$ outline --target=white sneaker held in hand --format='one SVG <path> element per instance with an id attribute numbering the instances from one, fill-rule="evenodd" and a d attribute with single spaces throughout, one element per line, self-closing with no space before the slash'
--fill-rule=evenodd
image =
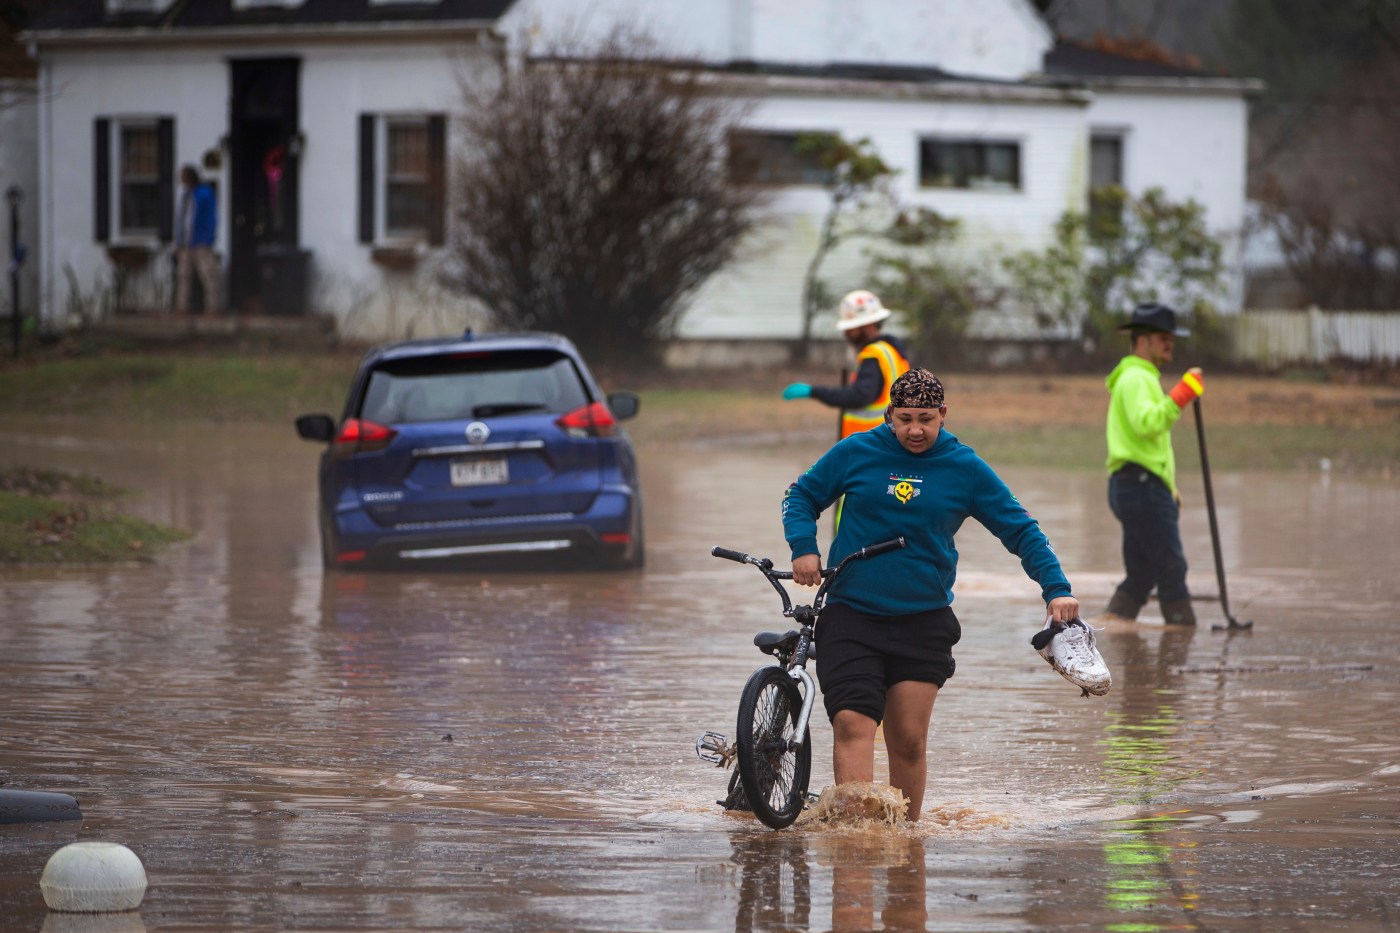
<path id="1" fill-rule="evenodd" d="M 1082 689 L 1082 696 L 1102 696 L 1108 693 L 1111 686 L 1111 674 L 1104 659 L 1096 647 L 1093 629 L 1076 617 L 1068 623 L 1061 624 L 1048 619 L 1045 627 L 1032 638 L 1032 645 L 1049 664 L 1068 681 Z"/>

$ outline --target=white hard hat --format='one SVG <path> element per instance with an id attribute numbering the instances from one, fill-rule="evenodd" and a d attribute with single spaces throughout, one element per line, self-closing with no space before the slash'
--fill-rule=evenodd
<path id="1" fill-rule="evenodd" d="M 841 300 L 838 310 L 837 328 L 843 331 L 882 321 L 891 316 L 891 311 L 883 306 L 879 298 L 868 290 L 857 290 L 849 293 Z"/>

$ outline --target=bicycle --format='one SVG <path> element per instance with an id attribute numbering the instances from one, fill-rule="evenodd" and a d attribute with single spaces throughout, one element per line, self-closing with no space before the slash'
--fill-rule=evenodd
<path id="1" fill-rule="evenodd" d="M 729 783 L 729 797 L 723 802 L 727 809 L 736 807 L 740 790 L 748 806 L 765 825 L 779 830 L 793 823 L 807 802 L 811 760 L 808 726 L 816 695 L 815 683 L 805 667 L 814 656 L 814 627 L 831 584 L 851 562 L 906 547 L 903 536 L 852 552 L 835 567 L 823 570 L 821 583 L 810 605 L 794 606 L 781 581 L 792 579 L 792 572 L 775 570 L 771 558 L 757 558 L 721 547 L 711 548 L 712 556 L 756 566 L 782 598 L 783 616 L 794 619 L 801 628 L 784 633 L 762 632 L 754 637 L 754 645 L 777 660 L 777 665 L 766 665 L 754 671 L 742 690 L 738 711 L 735 742 L 732 746 L 723 734 L 705 731 L 695 742 L 698 757 L 726 768 L 737 759 L 737 768 Z"/>

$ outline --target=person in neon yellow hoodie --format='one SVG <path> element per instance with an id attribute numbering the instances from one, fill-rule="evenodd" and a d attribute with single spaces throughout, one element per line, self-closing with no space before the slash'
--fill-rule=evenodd
<path id="1" fill-rule="evenodd" d="M 1187 405 L 1203 393 L 1203 375 L 1199 368 L 1190 369 L 1170 392 L 1162 391 L 1160 366 L 1171 362 L 1176 338 L 1189 336 L 1189 331 L 1177 328 L 1175 310 L 1163 304 L 1147 303 L 1136 306 L 1129 321 L 1118 329 L 1130 333 L 1130 351 L 1105 380 L 1110 396 L 1107 420 L 1107 469 L 1110 475 L 1108 493 L 1110 507 L 1123 528 L 1122 554 L 1127 574 L 1110 599 L 1105 615 L 1128 621 L 1134 620 L 1154 588 L 1167 624 L 1196 625 L 1186 580 L 1187 564 L 1179 532 L 1179 498 L 1170 432 Z"/>

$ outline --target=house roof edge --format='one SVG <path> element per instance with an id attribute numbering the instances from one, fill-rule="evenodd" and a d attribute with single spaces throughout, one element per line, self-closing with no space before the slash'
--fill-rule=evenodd
<path id="1" fill-rule="evenodd" d="M 724 84 L 741 91 L 745 89 L 784 93 L 829 95 L 842 93 L 870 97 L 1017 101 L 1028 103 L 1065 103 L 1086 105 L 1092 101 L 1092 92 L 1081 86 L 1028 82 L 982 81 L 964 78 L 930 81 L 875 80 L 844 77 L 819 77 L 732 72 L 721 69 L 700 69 L 708 72 L 715 84 Z"/>
<path id="2" fill-rule="evenodd" d="M 153 28 L 32 30 L 20 33 L 20 41 L 41 48 L 187 44 L 194 41 L 221 44 L 248 42 L 285 42 L 348 39 L 373 42 L 428 37 L 436 38 L 472 36 L 494 33 L 495 19 L 395 23 L 275 24 L 236 27 L 221 26 L 168 29 Z"/>
<path id="3" fill-rule="evenodd" d="M 1265 83 L 1258 79 L 1199 76 L 1095 76 L 1083 75 L 1073 76 L 1052 74 L 1035 76 L 1030 80 L 1042 86 L 1086 88 L 1091 91 L 1126 91 L 1163 94 L 1184 93 L 1224 96 L 1255 96 L 1265 91 Z"/>

